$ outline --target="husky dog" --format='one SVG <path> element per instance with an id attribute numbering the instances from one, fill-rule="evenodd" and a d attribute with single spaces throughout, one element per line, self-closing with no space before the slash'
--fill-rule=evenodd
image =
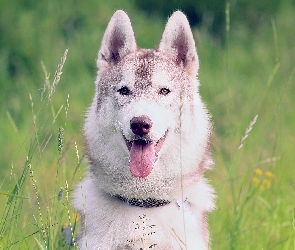
<path id="1" fill-rule="evenodd" d="M 77 186 L 74 196 L 74 206 L 81 214 L 81 230 L 77 241 L 80 249 L 98 249 L 102 250 L 125 249 L 197 249 L 209 249 L 209 238 L 206 214 L 214 208 L 214 192 L 203 176 L 204 172 L 212 167 L 212 162 L 209 151 L 209 140 L 211 128 L 210 118 L 198 92 L 199 83 L 196 77 L 199 66 L 194 39 L 187 19 L 182 12 L 177 11 L 169 18 L 157 49 L 141 49 L 137 47 L 131 23 L 126 13 L 120 10 L 112 16 L 104 35 L 98 57 L 97 65 L 99 69 L 93 102 L 88 111 L 85 126 L 86 153 L 89 163 L 87 177 Z"/>

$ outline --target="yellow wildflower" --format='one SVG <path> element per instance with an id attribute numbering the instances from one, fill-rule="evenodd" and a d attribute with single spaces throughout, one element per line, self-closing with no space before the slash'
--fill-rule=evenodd
<path id="1" fill-rule="evenodd" d="M 67 228 L 69 224 L 66 222 L 63 224 L 63 229 L 66 229 Z"/>
<path id="2" fill-rule="evenodd" d="M 253 183 L 258 184 L 260 182 L 259 178 L 255 177 L 253 177 L 252 180 Z"/>
<path id="3" fill-rule="evenodd" d="M 270 178 L 274 178 L 274 174 L 272 172 L 268 171 L 267 172 L 266 170 L 265 175 Z"/>
<path id="4" fill-rule="evenodd" d="M 257 175 L 262 175 L 263 173 L 261 169 L 257 168 L 256 167 L 255 172 Z"/>
<path id="5" fill-rule="evenodd" d="M 271 186 L 271 182 L 269 180 L 265 179 L 264 178 L 263 183 L 267 188 L 270 188 Z"/>
<path id="6" fill-rule="evenodd" d="M 73 212 L 71 216 L 71 218 L 75 219 L 77 221 L 81 220 L 80 219 L 80 214 Z"/>

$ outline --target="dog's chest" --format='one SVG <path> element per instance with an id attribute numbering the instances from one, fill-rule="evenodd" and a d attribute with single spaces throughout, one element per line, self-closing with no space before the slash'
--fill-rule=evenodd
<path id="1" fill-rule="evenodd" d="M 104 207 L 98 207 L 90 213 L 87 213 L 86 222 L 86 234 L 80 243 L 87 244 L 90 249 L 98 248 L 102 250 L 111 249 L 151 249 L 151 248 L 164 250 L 175 249 L 186 249 L 205 249 L 203 245 L 204 243 L 202 239 L 200 230 L 201 226 L 197 224 L 200 216 L 193 213 L 188 202 L 174 202 L 161 206 L 149 208 L 145 208 L 127 204 L 112 196 L 113 201 L 108 199 L 108 208 Z M 193 236 L 190 232 L 194 232 Z M 197 248 L 194 246 L 200 246 Z"/>

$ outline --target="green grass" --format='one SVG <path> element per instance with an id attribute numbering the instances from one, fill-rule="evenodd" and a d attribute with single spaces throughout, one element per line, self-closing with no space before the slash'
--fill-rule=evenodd
<path id="1" fill-rule="evenodd" d="M 215 170 L 208 174 L 216 189 L 218 197 L 217 202 L 218 210 L 213 213 L 210 218 L 213 245 L 214 249 L 294 249 L 294 201 L 294 184 L 293 169 L 294 155 L 290 152 L 294 151 L 294 115 L 294 75 L 294 50 L 287 37 L 292 36 L 288 30 L 288 23 L 294 22 L 288 18 L 291 10 L 285 9 L 281 14 L 268 22 L 255 33 L 233 27 L 228 34 L 228 49 L 220 50 L 215 48 L 209 49 L 210 45 L 206 44 L 207 50 L 199 47 L 199 51 L 204 62 L 200 77 L 205 95 L 210 92 L 210 97 L 207 101 L 215 122 L 215 133 L 213 139 L 213 153 L 216 163 Z M 258 118 L 240 150 L 238 150 L 242 138 L 248 126 L 257 114 Z M 205 89 L 205 84 L 211 82 L 216 84 L 210 84 L 211 90 Z M 208 54 L 202 56 L 202 50 Z M 207 63 L 206 58 L 213 58 Z"/>
<path id="2" fill-rule="evenodd" d="M 16 3 L 1 3 L 1 27 L 6 33 L 1 38 L 0 62 L 1 106 L 0 142 L 2 146 L 2 158 L 0 164 L 0 200 L 2 205 L 0 209 L 0 249 L 75 249 L 67 243 L 71 241 L 71 227 L 75 238 L 77 216 L 70 205 L 72 189 L 84 175 L 86 163 L 83 159 L 83 147 L 82 129 L 84 114 L 94 95 L 95 63 L 103 32 L 110 17 L 115 9 L 122 8 L 130 15 L 138 42 L 141 47 L 152 47 L 157 46 L 166 21 L 154 16 L 146 17 L 141 11 L 135 11 L 131 3 L 116 1 L 110 4 L 94 1 L 91 6 L 83 2 L 64 4 L 56 1 L 20 4 Z M 258 25 L 254 31 L 229 18 L 224 47 L 213 40 L 205 26 L 194 30 L 200 62 L 201 95 L 206 103 L 214 121 L 214 133 L 212 139 L 212 153 L 215 160 L 215 168 L 206 175 L 217 192 L 217 210 L 209 215 L 212 249 L 295 249 L 295 179 L 294 175 L 295 149 L 294 125 L 295 89 L 294 5 L 286 1 L 274 17 Z M 57 67 L 64 52 L 68 47 L 67 60 Z M 257 119 L 251 130 L 247 129 L 257 114 Z"/>
<path id="3" fill-rule="evenodd" d="M 29 129 L 24 145 L 28 144 L 27 156 L 24 160 L 24 165 L 20 175 L 13 162 L 2 184 L 6 184 L 7 188 L 0 188 L 8 191 L 1 193 L 1 199 L 5 198 L 0 226 L 0 233 L 1 237 L 0 246 L 6 249 L 16 248 L 17 249 L 24 247 L 30 249 L 35 245 L 39 248 L 44 249 L 57 249 L 66 244 L 66 239 L 70 245 L 71 237 L 65 237 L 65 232 L 71 232 L 71 228 L 75 230 L 76 219 L 79 217 L 72 210 L 69 197 L 71 191 L 68 183 L 74 183 L 76 172 L 81 177 L 80 169 L 82 166 L 82 157 L 79 152 L 77 144 L 73 139 L 68 139 L 72 136 L 67 134 L 67 121 L 70 105 L 70 100 L 68 95 L 57 110 L 55 106 L 58 102 L 54 100 L 55 91 L 59 83 L 68 50 L 66 50 L 51 82 L 46 72 L 46 80 L 41 93 L 41 97 L 34 100 L 33 96 L 29 94 L 31 113 L 29 115 L 31 119 L 30 130 Z"/>

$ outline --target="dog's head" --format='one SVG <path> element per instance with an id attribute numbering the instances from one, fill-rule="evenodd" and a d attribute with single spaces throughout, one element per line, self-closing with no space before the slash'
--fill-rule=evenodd
<path id="1" fill-rule="evenodd" d="M 209 167 L 206 154 L 207 143 L 210 130 L 210 124 L 207 113 L 198 93 L 198 82 L 196 76 L 199 67 L 194 39 L 187 20 L 183 13 L 178 11 L 171 16 L 166 25 L 159 47 L 155 50 L 141 49 L 137 47 L 132 27 L 129 19 L 125 12 L 117 11 L 111 19 L 104 35 L 97 62 L 99 71 L 96 83 L 96 94 L 88 113 L 85 126 L 85 133 L 88 157 L 90 161 L 90 170 L 99 181 L 100 185 L 108 192 L 115 195 L 121 195 L 128 198 L 168 198 L 177 193 L 184 182 L 188 185 L 198 177 L 198 173 Z"/>

